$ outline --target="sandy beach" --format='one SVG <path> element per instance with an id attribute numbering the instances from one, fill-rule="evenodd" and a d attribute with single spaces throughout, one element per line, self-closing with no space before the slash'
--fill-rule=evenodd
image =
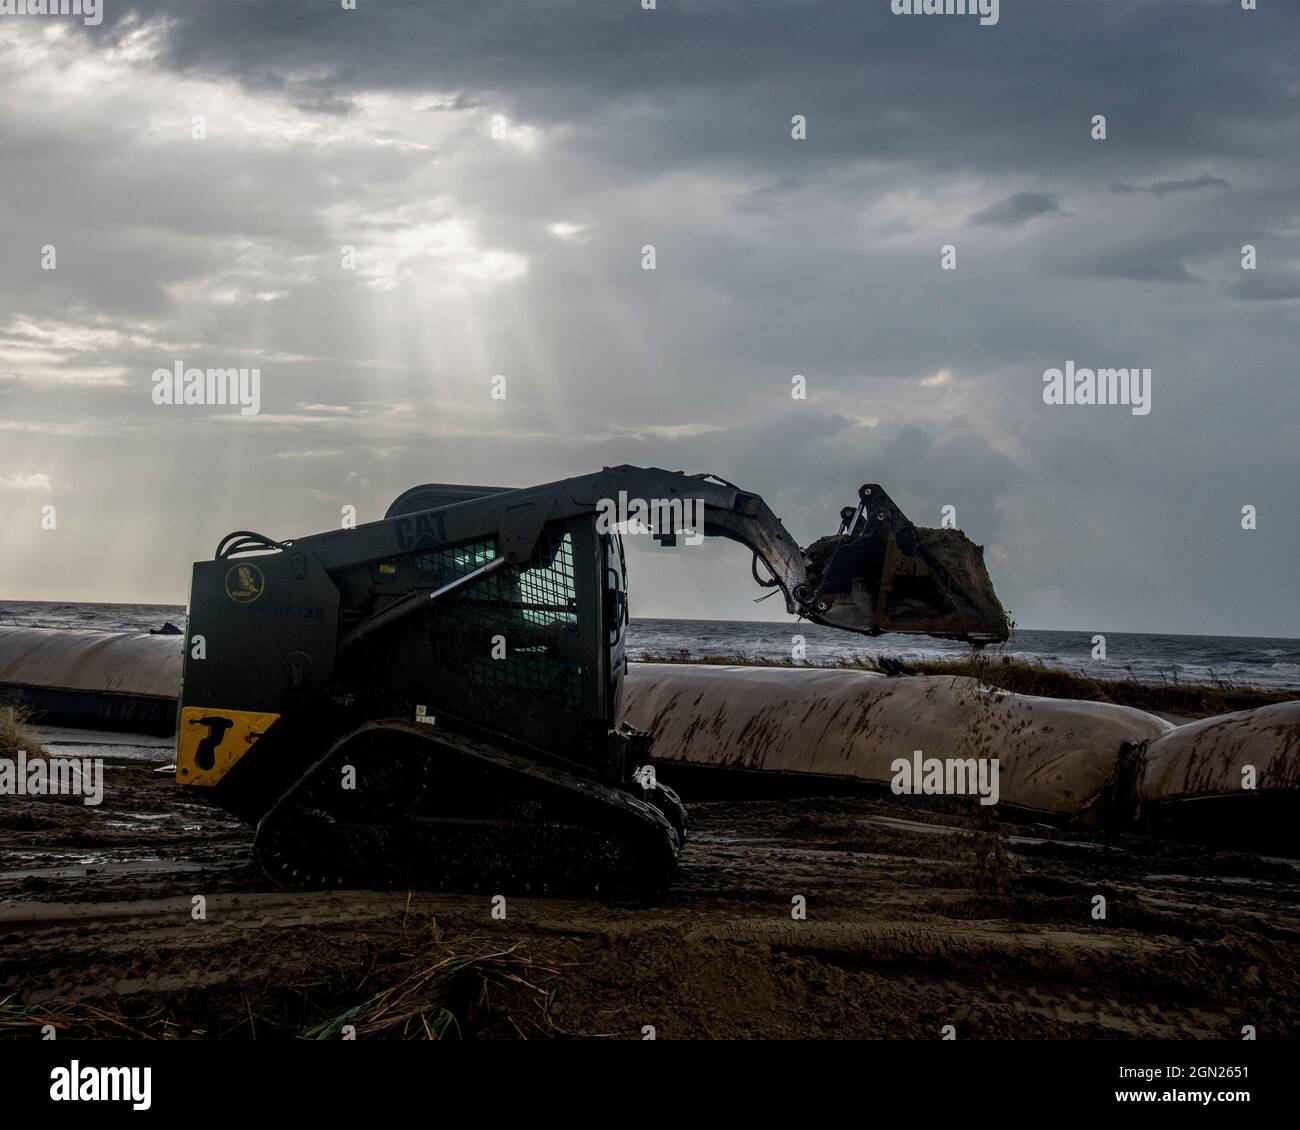
<path id="1" fill-rule="evenodd" d="M 507 896 L 504 920 L 493 915 L 492 893 L 278 890 L 248 862 L 251 831 L 155 769 L 170 758 L 163 742 L 131 747 L 88 745 L 86 735 L 46 732 L 54 752 L 95 752 L 105 760 L 105 803 L 93 808 L 69 798 L 0 798 L 0 995 L 10 1003 L 0 1034 L 28 1038 L 45 1022 L 67 1035 L 259 1039 L 318 1034 L 347 1013 L 372 1036 L 410 1035 L 422 1022 L 372 1002 L 432 970 L 415 1010 L 425 1018 L 449 1015 L 463 1037 L 645 1038 L 723 1037 L 933 1039 L 949 1023 L 966 1039 L 1116 1038 L 1239 1039 L 1242 1025 L 1256 1025 L 1260 1038 L 1294 1037 L 1300 1028 L 1300 870 L 1293 861 L 1122 836 L 1106 839 L 1033 825 L 1000 825 L 936 806 L 924 812 L 861 796 L 693 802 L 693 828 L 677 880 L 664 901 L 647 905 Z M 1098 894 L 1106 898 L 1106 920 L 1092 917 Z M 804 899 L 806 918 L 791 917 L 796 896 Z"/>

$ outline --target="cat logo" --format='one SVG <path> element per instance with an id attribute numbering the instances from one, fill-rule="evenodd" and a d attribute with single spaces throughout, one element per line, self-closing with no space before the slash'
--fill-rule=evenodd
<path id="1" fill-rule="evenodd" d="M 416 549 L 429 549 L 445 543 L 447 539 L 444 516 L 440 514 L 420 514 L 413 517 L 399 518 L 395 524 L 396 538 L 399 550 L 404 552 Z"/>
<path id="2" fill-rule="evenodd" d="M 239 603 L 251 603 L 261 596 L 265 587 L 265 578 L 259 567 L 251 563 L 233 565 L 225 577 L 225 591 L 230 599 Z"/>

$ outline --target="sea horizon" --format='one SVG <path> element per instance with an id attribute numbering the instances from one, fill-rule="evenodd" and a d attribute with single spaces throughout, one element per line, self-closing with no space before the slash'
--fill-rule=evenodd
<path id="1" fill-rule="evenodd" d="M 985 655 L 1012 657 L 1099 678 L 1165 682 L 1225 684 L 1273 689 L 1300 689 L 1300 640 L 1295 637 L 1030 628 L 1017 625 L 1007 643 L 987 646 Z M 909 661 L 962 657 L 970 652 L 968 643 L 907 635 L 861 636 L 803 621 L 744 620 L 633 616 L 629 625 L 627 647 L 629 657 L 737 658 L 775 662 L 808 663 L 866 662 L 882 656 Z M 118 602 L 0 600 L 0 625 L 112 631 L 146 631 L 185 619 L 186 605 Z"/>
<path id="2" fill-rule="evenodd" d="M 1014 632 L 1026 631 L 1060 633 L 1097 633 L 1105 635 L 1142 635 L 1231 640 L 1249 639 L 1271 641 L 1275 640 L 1300 642 L 1300 636 L 1278 635 L 1262 635 L 1255 633 L 1236 633 L 1122 629 L 1102 627 L 1075 628 L 1021 624 L 1016 624 Z M 27 600 L 0 598 L 0 624 L 4 624 L 3 609 L 9 605 L 38 605 L 67 606 L 80 605 L 104 607 L 164 609 L 187 611 L 189 607 L 185 603 L 137 601 L 49 600 Z M 682 616 L 632 616 L 632 621 L 676 621 L 692 623 L 731 623 L 751 625 L 780 624 L 788 622 L 783 620 L 714 618 Z"/>

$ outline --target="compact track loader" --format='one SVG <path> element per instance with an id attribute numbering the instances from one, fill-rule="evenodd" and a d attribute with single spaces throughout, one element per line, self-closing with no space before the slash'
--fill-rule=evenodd
<path id="1" fill-rule="evenodd" d="M 760 497 L 713 476 L 622 466 L 529 489 L 425 484 L 400 495 L 382 521 L 280 542 L 243 530 L 222 538 L 213 560 L 194 564 L 177 742 L 177 777 L 256 826 L 254 854 L 272 877 L 287 884 L 539 890 L 661 890 L 673 872 L 686 833 L 686 814 L 676 793 L 656 780 L 650 758 L 653 735 L 617 725 L 628 614 L 626 573 L 619 521 L 629 499 L 644 502 L 656 538 L 665 545 L 698 533 L 734 539 L 754 551 L 753 579 L 781 592 L 791 615 L 867 635 L 904 631 L 983 642 L 1007 639 L 1008 623 L 983 565 L 982 549 L 956 530 L 917 529 L 877 485 L 861 487 L 858 504 L 842 511 L 839 531 L 802 551 Z"/>

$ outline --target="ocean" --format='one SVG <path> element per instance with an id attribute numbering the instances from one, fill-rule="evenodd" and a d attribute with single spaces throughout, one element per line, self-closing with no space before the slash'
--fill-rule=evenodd
<path id="1" fill-rule="evenodd" d="M 1018 629 L 1007 644 L 987 649 L 991 655 L 1009 655 L 1102 678 L 1133 678 L 1146 682 L 1212 683 L 1218 681 L 1262 688 L 1300 688 L 1300 639 L 1105 632 L 1106 659 L 1092 660 L 1092 632 Z M 791 661 L 795 635 L 805 640 L 804 660 L 812 663 L 881 656 L 911 659 L 961 656 L 969 650 L 963 644 L 917 636 L 885 635 L 872 639 L 806 623 L 664 619 L 633 619 L 628 629 L 628 652 L 634 659 L 646 654 L 690 657 L 731 656 Z M 169 621 L 183 627 L 185 607 L 169 605 L 0 601 L 0 625 L 145 631 Z"/>

